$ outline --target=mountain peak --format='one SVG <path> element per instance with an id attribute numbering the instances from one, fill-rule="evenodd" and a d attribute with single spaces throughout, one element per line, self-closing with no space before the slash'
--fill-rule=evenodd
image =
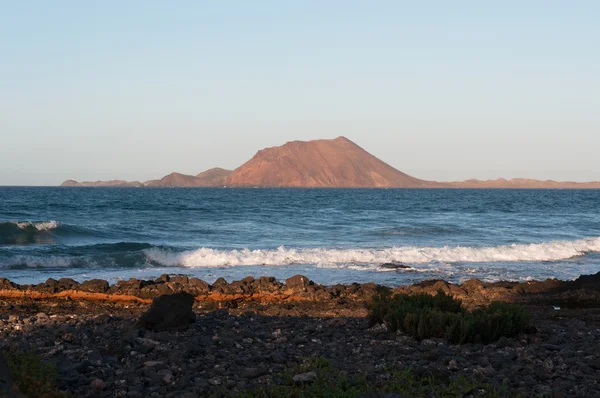
<path id="1" fill-rule="evenodd" d="M 401 172 L 373 156 L 345 137 L 341 136 L 334 139 L 327 139 L 308 141 L 291 141 L 281 146 L 268 148 L 260 151 L 249 161 L 234 171 L 226 181 L 226 185 L 231 186 L 299 187 L 419 187 L 434 184 L 416 179 Z"/>

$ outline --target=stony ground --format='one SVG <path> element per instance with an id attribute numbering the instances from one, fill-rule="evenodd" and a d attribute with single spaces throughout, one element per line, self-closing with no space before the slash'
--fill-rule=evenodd
<path id="1" fill-rule="evenodd" d="M 338 301 L 259 304 L 245 303 L 222 309 L 217 303 L 195 303 L 196 321 L 184 332 L 152 332 L 137 326 L 137 319 L 148 304 L 120 304 L 105 302 L 74 301 L 67 298 L 46 300 L 14 299 L 0 300 L 0 330 L 2 347 L 33 348 L 58 366 L 60 387 L 75 396 L 184 397 L 232 395 L 245 389 L 279 382 L 278 377 L 282 372 L 292 370 L 308 358 L 322 356 L 329 359 L 336 367 L 351 374 L 363 374 L 376 383 L 385 383 L 390 368 L 412 368 L 416 374 L 432 374 L 441 379 L 462 375 L 498 385 L 505 384 L 512 393 L 525 393 L 529 396 L 600 397 L 600 308 L 554 310 L 550 305 L 531 306 L 535 332 L 512 339 L 503 339 L 492 345 L 449 345 L 442 340 L 416 341 L 400 334 L 389 333 L 382 325 L 369 328 L 363 303 Z"/>

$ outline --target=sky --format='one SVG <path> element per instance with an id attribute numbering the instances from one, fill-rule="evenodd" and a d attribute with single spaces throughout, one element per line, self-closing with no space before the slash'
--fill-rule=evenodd
<path id="1" fill-rule="evenodd" d="M 290 141 L 345 136 L 394 167 L 420 178 L 445 181 L 475 178 L 521 177 L 581 181 L 600 179 L 600 1 L 399 1 L 306 0 L 290 1 L 101 1 L 0 1 L 0 185 L 56 185 L 70 177 L 79 180 L 120 179 L 145 181 L 176 171 L 192 175 L 212 167 L 237 168 L 261 149 Z"/>

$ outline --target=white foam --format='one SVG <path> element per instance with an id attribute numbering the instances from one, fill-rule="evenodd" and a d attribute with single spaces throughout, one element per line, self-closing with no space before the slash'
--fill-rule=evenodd
<path id="1" fill-rule="evenodd" d="M 18 222 L 14 223 L 16 224 L 18 228 L 23 230 L 32 227 L 36 229 L 38 231 L 46 231 L 56 229 L 60 224 L 59 222 L 52 220 L 48 221 L 38 222 Z"/>
<path id="2" fill-rule="evenodd" d="M 555 261 L 584 255 L 590 252 L 600 252 L 600 236 L 572 241 L 558 241 L 530 244 L 517 244 L 489 247 L 467 247 L 455 246 L 433 247 L 399 247 L 372 249 L 324 249 L 320 248 L 302 249 L 288 249 L 281 247 L 276 250 L 219 250 L 204 248 L 179 253 L 155 248 L 144 250 L 147 260 L 154 264 L 169 266 L 201 267 L 249 266 L 256 265 L 279 266 L 297 264 L 313 264 L 324 266 L 341 264 L 354 265 L 382 264 L 388 262 L 398 262 L 410 264 L 444 263 L 497 262 Z"/>

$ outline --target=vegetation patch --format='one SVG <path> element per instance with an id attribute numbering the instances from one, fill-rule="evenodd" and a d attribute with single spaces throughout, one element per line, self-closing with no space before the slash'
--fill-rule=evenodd
<path id="1" fill-rule="evenodd" d="M 321 357 L 312 359 L 292 372 L 282 375 L 278 385 L 263 387 L 248 391 L 223 395 L 247 398 L 351 398 L 379 393 L 394 393 L 408 397 L 456 397 L 481 397 L 490 398 L 510 396 L 505 388 L 498 389 L 488 384 L 477 382 L 461 377 L 445 381 L 439 380 L 433 377 L 418 377 L 410 370 L 399 371 L 391 369 L 382 372 L 382 379 L 378 381 L 371 381 L 364 376 L 351 376 L 346 373 L 335 368 L 327 359 Z M 293 375 L 298 372 L 305 372 L 309 370 L 315 372 L 317 376 L 313 383 L 303 384 L 293 382 Z"/>
<path id="2" fill-rule="evenodd" d="M 495 341 L 501 337 L 513 337 L 524 331 L 529 324 L 530 316 L 528 309 L 524 305 L 499 302 L 494 302 L 488 306 L 470 312 L 463 308 L 460 300 L 456 299 L 440 290 L 436 295 L 424 293 L 410 295 L 404 294 L 399 294 L 392 296 L 389 289 L 381 289 L 374 297 L 368 307 L 369 313 L 369 320 L 372 325 L 384 323 L 393 331 L 399 330 L 417 339 L 438 338 L 444 338 L 453 344 L 472 343 L 480 343 L 487 344 Z"/>
<path id="3" fill-rule="evenodd" d="M 58 373 L 55 365 L 44 361 L 36 354 L 32 351 L 25 352 L 17 350 L 10 350 L 3 353 L 9 367 L 14 384 L 20 393 L 29 398 L 65 398 L 69 396 L 66 393 L 59 391 L 57 384 Z"/>

